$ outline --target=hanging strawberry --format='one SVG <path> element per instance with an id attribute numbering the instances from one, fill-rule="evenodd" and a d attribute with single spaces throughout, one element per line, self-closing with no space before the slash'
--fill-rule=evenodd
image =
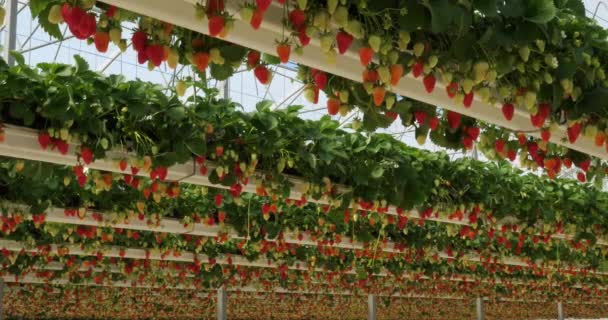
<path id="1" fill-rule="evenodd" d="M 427 74 L 423 79 L 424 86 L 427 93 L 432 93 L 434 90 L 436 82 L 436 80 L 433 74 Z"/>
<path id="2" fill-rule="evenodd" d="M 320 90 L 324 90 L 326 86 L 327 82 L 327 74 L 324 72 L 313 69 L 312 68 L 311 72 L 313 75 L 314 80 L 317 86 Z"/>
<path id="3" fill-rule="evenodd" d="M 374 50 L 370 47 L 361 47 L 359 50 L 359 55 L 361 64 L 366 67 L 370 64 L 374 55 Z"/>
<path id="4" fill-rule="evenodd" d="M 340 106 L 341 104 L 339 99 L 335 98 L 329 98 L 327 101 L 327 106 L 328 114 L 332 115 L 332 116 L 337 114 L 339 112 Z"/>
<path id="5" fill-rule="evenodd" d="M 211 36 L 215 37 L 219 35 L 221 33 L 225 26 L 225 20 L 224 16 L 218 15 L 210 17 L 209 18 L 208 25 L 209 33 Z"/>
<path id="6" fill-rule="evenodd" d="M 502 110 L 503 116 L 509 121 L 511 121 L 513 119 L 514 113 L 514 105 L 509 103 L 505 103 L 504 105 L 503 103 Z"/>
<path id="7" fill-rule="evenodd" d="M 403 76 L 404 72 L 404 70 L 403 65 L 399 64 L 394 64 L 390 66 L 390 73 L 391 81 L 390 79 L 391 85 L 396 86 L 399 82 Z"/>
<path id="8" fill-rule="evenodd" d="M 425 65 L 421 62 L 423 61 L 419 61 L 415 63 L 414 64 L 412 67 L 412 73 L 415 78 L 417 78 L 421 76 L 423 72 L 424 66 Z"/>
<path id="9" fill-rule="evenodd" d="M 259 51 L 252 50 L 251 52 L 250 50 L 247 56 L 247 65 L 249 69 L 251 69 L 255 67 L 260 63 L 260 59 L 261 55 Z"/>
<path id="10" fill-rule="evenodd" d="M 280 41 L 277 45 L 276 51 L 281 63 L 287 63 L 289 60 L 290 55 L 291 51 L 291 47 L 287 40 Z"/>
<path id="11" fill-rule="evenodd" d="M 271 76 L 270 71 L 263 65 L 258 65 L 254 70 L 254 74 L 255 76 L 261 84 L 266 85 L 270 82 Z"/>
<path id="12" fill-rule="evenodd" d="M 252 17 L 250 21 L 250 25 L 251 25 L 253 29 L 258 30 L 260 27 L 263 20 L 263 16 L 264 12 L 258 9 L 254 11 Z"/>
<path id="13" fill-rule="evenodd" d="M 200 72 L 204 72 L 207 68 L 209 64 L 210 60 L 210 55 L 206 52 L 199 52 L 194 55 L 193 59 L 195 64 Z"/>
<path id="14" fill-rule="evenodd" d="M 272 2 L 272 0 L 255 0 L 258 10 L 260 10 L 262 13 L 266 11 L 270 6 Z"/>
<path id="15" fill-rule="evenodd" d="M 464 105 L 466 109 L 467 108 L 471 107 L 472 103 L 474 99 L 474 92 L 472 91 L 466 94 L 465 95 L 463 102 L 463 106 Z"/>
<path id="16" fill-rule="evenodd" d="M 460 126 L 461 116 L 459 113 L 453 111 L 449 111 L 448 109 L 447 115 L 448 123 L 451 129 L 456 129 Z"/>
<path id="17" fill-rule="evenodd" d="M 378 86 L 373 89 L 373 98 L 375 106 L 380 106 L 383 102 L 386 94 L 386 90 L 384 87 Z"/>
<path id="18" fill-rule="evenodd" d="M 145 48 L 147 43 L 148 37 L 146 33 L 142 31 L 137 31 L 133 34 L 132 39 L 132 44 L 135 51 L 140 52 L 144 50 Z"/>
<path id="19" fill-rule="evenodd" d="M 306 21 L 306 14 L 304 11 L 297 9 L 293 9 L 289 14 L 289 20 L 294 27 L 295 29 L 299 29 L 300 27 L 305 25 Z"/>
<path id="20" fill-rule="evenodd" d="M 354 39 L 353 36 L 343 31 L 339 31 L 336 36 L 336 40 L 338 48 L 338 50 L 340 54 L 344 54 L 350 47 Z"/>

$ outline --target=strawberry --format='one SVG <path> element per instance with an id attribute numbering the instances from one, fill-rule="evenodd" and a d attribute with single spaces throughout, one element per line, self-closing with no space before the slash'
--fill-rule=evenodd
<path id="1" fill-rule="evenodd" d="M 290 12 L 289 16 L 289 20 L 293 26 L 297 29 L 300 27 L 305 25 L 306 21 L 306 14 L 303 10 L 295 9 Z"/>
<path id="2" fill-rule="evenodd" d="M 550 130 L 546 129 L 545 129 L 541 131 L 541 139 L 546 142 L 549 142 L 551 135 L 551 134 Z"/>
<path id="3" fill-rule="evenodd" d="M 223 200 L 223 196 L 220 194 L 216 194 L 214 200 L 215 205 L 218 207 L 222 206 Z"/>
<path id="4" fill-rule="evenodd" d="M 148 57 L 145 50 L 143 50 L 138 52 L 138 62 L 139 64 L 143 64 L 147 62 L 148 61 Z"/>
<path id="5" fill-rule="evenodd" d="M 378 86 L 373 89 L 373 98 L 375 106 L 380 106 L 383 102 L 386 94 L 386 90 L 384 87 Z"/>
<path id="6" fill-rule="evenodd" d="M 247 65 L 249 69 L 256 67 L 260 62 L 260 57 L 261 55 L 259 51 L 255 51 L 253 50 L 249 52 L 247 56 Z"/>
<path id="7" fill-rule="evenodd" d="M 457 129 L 460 126 L 461 116 L 459 113 L 451 111 L 448 111 L 447 113 L 447 117 L 449 126 L 453 129 Z"/>
<path id="8" fill-rule="evenodd" d="M 370 64 L 374 55 L 374 50 L 370 47 L 361 47 L 359 50 L 359 55 L 361 64 L 366 67 Z"/>
<path id="9" fill-rule="evenodd" d="M 281 63 L 287 63 L 289 60 L 291 50 L 291 46 L 287 43 L 284 42 L 277 45 L 276 51 Z"/>
<path id="10" fill-rule="evenodd" d="M 391 85 L 396 86 L 402 78 L 404 71 L 403 65 L 399 64 L 394 64 L 390 66 Z"/>
<path id="11" fill-rule="evenodd" d="M 251 21 L 251 19 L 253 16 L 253 12 L 254 12 L 253 8 L 252 8 L 248 6 L 245 6 L 240 9 L 239 13 L 241 20 L 246 22 Z"/>
<path id="12" fill-rule="evenodd" d="M 505 141 L 501 139 L 499 139 L 495 141 L 495 149 L 497 153 L 503 153 L 505 145 Z"/>
<path id="13" fill-rule="evenodd" d="M 259 10 L 255 10 L 250 21 L 250 24 L 254 30 L 258 30 L 260 27 L 263 20 L 263 16 L 264 12 L 258 9 Z"/>
<path id="14" fill-rule="evenodd" d="M 397 119 L 398 115 L 399 114 L 391 111 L 386 111 L 385 113 L 385 117 L 386 116 L 394 121 Z"/>
<path id="15" fill-rule="evenodd" d="M 354 39 L 353 36 L 343 31 L 341 31 L 337 33 L 336 37 L 336 41 L 338 46 L 338 50 L 340 54 L 344 54 L 350 47 L 351 46 Z"/>
<path id="16" fill-rule="evenodd" d="M 218 36 L 222 31 L 223 30 L 225 25 L 225 21 L 224 17 L 220 15 L 216 15 L 209 18 L 208 24 L 209 34 L 214 37 Z"/>
<path id="17" fill-rule="evenodd" d="M 511 150 L 507 151 L 507 156 L 510 161 L 514 161 L 516 158 L 516 152 L 514 150 Z"/>
<path id="18" fill-rule="evenodd" d="M 452 82 L 447 86 L 446 87 L 446 92 L 449 98 L 454 98 L 458 92 L 459 87 L 457 82 Z"/>
<path id="19" fill-rule="evenodd" d="M 84 163 L 88 165 L 89 164 L 92 162 L 93 158 L 93 154 L 91 149 L 87 147 L 83 146 L 81 147 L 80 156 Z"/>
<path id="20" fill-rule="evenodd" d="M 51 138 L 49 134 L 47 133 L 40 133 L 38 136 L 38 141 L 42 149 L 45 150 L 47 149 L 51 142 Z"/>
<path id="21" fill-rule="evenodd" d="M 302 46 L 306 46 L 310 43 L 311 39 L 307 34 L 306 31 L 306 26 L 302 25 L 298 30 L 298 38 Z"/>
<path id="22" fill-rule="evenodd" d="M 465 148 L 465 149 L 470 150 L 473 148 L 473 139 L 468 136 L 463 136 L 462 138 L 462 142 Z"/>
<path id="23" fill-rule="evenodd" d="M 423 111 L 415 111 L 414 113 L 414 117 L 419 125 L 420 126 L 424 126 L 426 122 L 427 117 L 427 113 Z"/>
<path id="24" fill-rule="evenodd" d="M 208 15 L 217 14 L 222 12 L 226 9 L 225 8 L 224 0 L 207 0 L 206 5 L 206 12 Z"/>
<path id="25" fill-rule="evenodd" d="M 56 140 L 55 143 L 55 145 L 60 153 L 63 155 L 65 155 L 68 153 L 69 147 L 68 143 L 66 141 L 62 140 Z"/>
<path id="26" fill-rule="evenodd" d="M 474 140 L 476 140 L 479 136 L 480 132 L 480 128 L 476 127 L 469 127 L 471 128 L 467 128 L 467 133 L 470 138 Z"/>
<path id="27" fill-rule="evenodd" d="M 467 94 L 466 93 L 463 102 L 463 106 L 464 104 L 465 108 L 469 108 L 471 105 L 473 101 L 474 97 L 474 92 L 472 91 Z"/>
<path id="28" fill-rule="evenodd" d="M 332 116 L 337 114 L 339 112 L 340 106 L 340 100 L 336 98 L 329 98 L 327 101 L 327 106 L 328 114 L 332 115 Z"/>
<path id="29" fill-rule="evenodd" d="M 438 128 L 439 122 L 439 121 L 438 117 L 434 116 L 436 117 L 431 117 L 429 120 L 429 126 L 432 131 L 434 131 Z"/>
<path id="30" fill-rule="evenodd" d="M 434 90 L 436 82 L 436 79 L 433 74 L 428 74 L 423 78 L 423 82 L 427 93 L 432 93 Z"/>
<path id="31" fill-rule="evenodd" d="M 128 163 L 127 160 L 123 159 L 119 161 L 119 167 L 121 171 L 125 171 L 127 168 Z"/>
<path id="32" fill-rule="evenodd" d="M 578 123 L 573 124 L 572 126 L 568 127 L 567 132 L 570 144 L 571 143 L 575 143 L 579 136 L 581 132 L 582 126 L 581 124 L 577 122 Z"/>
<path id="33" fill-rule="evenodd" d="M 583 183 L 586 182 L 586 177 L 585 173 L 581 172 L 578 172 L 577 175 L 577 179 L 581 182 Z"/>
<path id="34" fill-rule="evenodd" d="M 209 65 L 210 57 L 208 53 L 204 52 L 199 52 L 194 55 L 194 61 L 197 67 L 200 72 L 204 72 L 208 66 Z"/>
<path id="35" fill-rule="evenodd" d="M 176 93 L 179 97 L 183 97 L 185 95 L 187 88 L 188 87 L 186 82 L 182 80 L 179 80 L 176 84 Z"/>
<path id="36" fill-rule="evenodd" d="M 132 40 L 132 44 L 135 51 L 140 52 L 144 50 L 148 39 L 148 37 L 146 33 L 142 31 L 136 31 L 133 35 Z"/>
<path id="37" fill-rule="evenodd" d="M 108 18 L 113 19 L 115 16 L 117 12 L 117 7 L 113 5 L 110 5 L 106 11 L 106 14 Z"/>
<path id="38" fill-rule="evenodd" d="M 61 11 L 62 19 L 69 25 L 73 24 L 74 23 L 72 17 L 72 9 L 71 5 L 67 2 L 65 2 L 61 7 Z"/>
<path id="39" fill-rule="evenodd" d="M 222 157 L 222 156 L 224 152 L 224 147 L 222 146 L 216 146 L 216 153 L 217 157 Z"/>
<path id="40" fill-rule="evenodd" d="M 598 131 L 600 132 L 597 132 L 594 138 L 595 145 L 599 147 L 603 146 L 606 140 L 606 134 L 602 131 Z"/>
<path id="41" fill-rule="evenodd" d="M 514 111 L 514 105 L 509 103 L 505 103 L 504 105 L 503 103 L 502 110 L 503 116 L 509 121 L 511 121 L 513 119 Z"/>
<path id="42" fill-rule="evenodd" d="M 320 90 L 324 90 L 325 87 L 327 83 L 327 77 L 326 73 L 322 72 L 323 71 L 319 71 L 314 74 L 314 80 L 317 86 Z"/>
<path id="43" fill-rule="evenodd" d="M 148 58 L 154 65 L 158 67 L 162 64 L 164 57 L 164 48 L 162 45 L 158 44 L 154 44 L 146 47 L 145 51 Z"/>
<path id="44" fill-rule="evenodd" d="M 362 78 L 364 82 L 374 83 L 374 82 L 378 81 L 379 77 L 379 75 L 377 71 L 375 70 L 365 69 L 367 70 L 364 70 Z"/>
<path id="45" fill-rule="evenodd" d="M 268 69 L 263 65 L 258 65 L 254 70 L 254 74 L 255 76 L 261 84 L 265 85 L 269 83 L 270 81 L 270 73 Z"/>
<path id="46" fill-rule="evenodd" d="M 257 7 L 261 12 L 265 12 L 268 9 L 272 2 L 272 0 L 255 0 L 256 2 Z"/>
<path id="47" fill-rule="evenodd" d="M 585 173 L 589 171 L 590 166 L 591 162 L 591 160 L 592 159 L 588 158 L 587 159 L 578 163 L 577 166 L 582 169 Z"/>
<path id="48" fill-rule="evenodd" d="M 423 72 L 424 66 L 423 62 L 421 61 L 417 61 L 412 67 L 412 73 L 415 78 L 417 78 L 421 76 Z"/>
<path id="49" fill-rule="evenodd" d="M 85 175 L 81 175 L 77 177 L 78 183 L 81 188 L 85 186 L 87 181 L 87 176 Z"/>
<path id="50" fill-rule="evenodd" d="M 224 223 L 226 216 L 226 212 L 224 211 L 219 211 L 218 214 L 218 222 L 220 223 Z"/>
<path id="51" fill-rule="evenodd" d="M 380 36 L 376 35 L 371 35 L 368 40 L 368 43 L 374 52 L 378 52 L 380 51 L 380 47 L 382 44 L 382 39 Z"/>
<path id="52" fill-rule="evenodd" d="M 50 9 L 48 17 L 48 21 L 52 24 L 59 24 L 63 22 L 64 20 L 62 13 L 62 6 L 57 4 L 58 5 L 55 5 Z M 0 20 L 0 24 L 1 26 L 3 21 L 1 18 Z M 0 8 L 0 12 L 1 14 L 1 10 Z"/>

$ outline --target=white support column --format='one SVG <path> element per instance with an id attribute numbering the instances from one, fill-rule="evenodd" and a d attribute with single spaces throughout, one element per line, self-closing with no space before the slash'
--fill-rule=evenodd
<path id="1" fill-rule="evenodd" d="M 557 302 L 558 320 L 563 320 L 565 319 L 563 309 L 563 305 L 561 301 L 559 301 Z"/>
<path id="2" fill-rule="evenodd" d="M 483 302 L 483 298 L 479 297 L 477 298 L 476 299 L 476 306 L 477 316 L 477 320 L 484 320 L 484 315 Z"/>
<path id="3" fill-rule="evenodd" d="M 15 60 L 10 54 L 10 52 L 16 50 L 16 43 L 17 37 L 16 33 L 17 29 L 18 2 L 19 0 L 6 0 L 5 5 L 6 12 L 5 25 L 6 33 L 5 38 L 3 44 L 3 57 L 10 67 L 15 64 Z"/>
<path id="4" fill-rule="evenodd" d="M 375 295 L 370 294 L 369 296 L 368 294 L 368 320 L 377 320 L 377 299 Z"/>
<path id="5" fill-rule="evenodd" d="M 227 293 L 226 288 L 227 287 L 223 286 L 222 287 L 218 289 L 217 304 L 217 319 L 220 320 L 227 320 Z"/>

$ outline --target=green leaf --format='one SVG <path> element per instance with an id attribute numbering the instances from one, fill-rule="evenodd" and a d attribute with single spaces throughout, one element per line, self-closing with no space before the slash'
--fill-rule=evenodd
<path id="1" fill-rule="evenodd" d="M 434 32 L 443 32 L 447 30 L 450 25 L 455 19 L 459 12 L 459 7 L 453 4 L 448 0 L 434 0 L 430 1 L 428 6 L 427 6 L 431 13 L 431 30 Z"/>
<path id="2" fill-rule="evenodd" d="M 51 7 L 58 1 L 38 0 L 30 0 L 29 2 L 29 6 L 32 17 L 38 17 L 46 9 Z M 47 19 L 48 17 L 48 13 L 44 18 Z"/>
<path id="3" fill-rule="evenodd" d="M 256 105 L 256 110 L 259 112 L 268 112 L 273 104 L 273 102 L 269 100 L 265 100 L 258 102 Z"/>
<path id="4" fill-rule="evenodd" d="M 276 56 L 265 53 L 262 56 L 262 61 L 263 61 L 269 64 L 276 65 L 280 64 L 281 63 L 280 59 Z"/>
<path id="5" fill-rule="evenodd" d="M 227 63 L 225 63 L 221 65 L 215 64 L 211 64 L 210 68 L 210 72 L 211 76 L 217 80 L 222 81 L 226 80 L 232 76 L 234 72 L 234 69 Z"/>
<path id="6" fill-rule="evenodd" d="M 416 31 L 418 29 L 428 30 L 430 27 L 430 23 L 431 19 L 430 12 L 422 5 L 415 0 L 405 0 L 401 2 L 401 7 L 407 8 L 407 14 L 399 17 L 398 24 L 400 30 L 410 32 Z"/>
<path id="7" fill-rule="evenodd" d="M 203 139 L 201 138 L 194 138 L 189 140 L 185 143 L 187 147 L 191 152 L 191 153 L 196 155 L 201 156 L 205 155 L 206 151 L 206 145 Z"/>
<path id="8" fill-rule="evenodd" d="M 75 64 L 77 69 L 76 73 L 83 72 L 90 70 L 90 66 L 89 65 L 80 55 L 74 55 Z"/>
<path id="9" fill-rule="evenodd" d="M 50 11 L 52 7 L 53 6 L 49 5 L 41 12 L 38 18 L 38 22 L 42 29 L 46 32 L 51 36 L 59 40 L 63 39 L 63 35 L 60 29 L 58 24 L 53 24 L 48 21 L 48 16 Z"/>
<path id="10" fill-rule="evenodd" d="M 178 107 L 175 107 L 170 109 L 166 112 L 168 116 L 172 119 L 176 121 L 180 121 L 186 118 L 186 111 L 184 107 L 182 106 Z"/>
<path id="11" fill-rule="evenodd" d="M 550 21 L 555 18 L 557 11 L 553 0 L 526 0 L 526 7 L 525 18 L 530 21 L 540 24 L 544 24 Z"/>

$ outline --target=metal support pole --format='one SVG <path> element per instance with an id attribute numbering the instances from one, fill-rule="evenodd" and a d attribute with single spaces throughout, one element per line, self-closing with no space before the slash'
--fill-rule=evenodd
<path id="1" fill-rule="evenodd" d="M 377 299 L 375 295 L 370 294 L 369 296 L 368 294 L 368 320 L 377 320 Z"/>
<path id="2" fill-rule="evenodd" d="M 17 37 L 16 33 L 17 29 L 18 2 L 17 0 L 16 0 L 7 0 L 5 3 L 6 15 L 6 32 L 3 51 L 3 57 L 9 66 L 13 66 L 15 63 L 15 59 L 10 54 L 10 52 L 16 50 L 16 43 Z"/>
<path id="3" fill-rule="evenodd" d="M 559 301 L 557 302 L 558 320 L 564 320 L 565 318 L 564 319 L 563 305 L 561 301 Z"/>
<path id="4" fill-rule="evenodd" d="M 479 297 L 477 298 L 476 299 L 476 304 L 477 316 L 477 320 L 483 320 L 484 318 L 483 299 L 484 298 Z"/>
<path id="5" fill-rule="evenodd" d="M 218 289 L 217 304 L 217 319 L 220 320 L 227 320 L 227 292 L 225 286 L 222 286 L 222 287 Z"/>

